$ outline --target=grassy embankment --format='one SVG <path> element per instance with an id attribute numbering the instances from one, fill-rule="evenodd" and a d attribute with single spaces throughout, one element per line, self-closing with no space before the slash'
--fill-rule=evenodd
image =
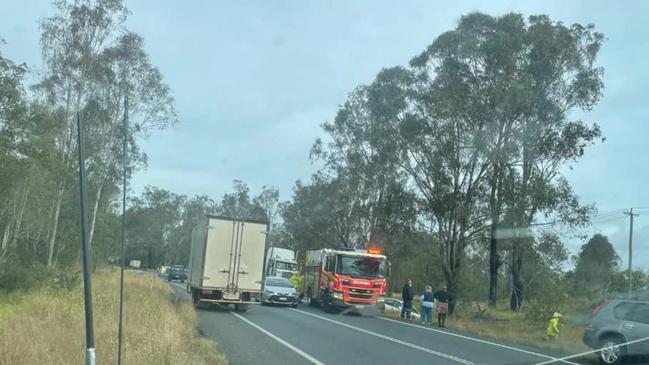
<path id="1" fill-rule="evenodd" d="M 560 322 L 560 336 L 554 341 L 546 340 L 545 333 L 548 322 L 531 321 L 526 317 L 526 311 L 513 312 L 508 309 L 506 303 L 499 303 L 498 308 L 488 308 L 485 303 L 461 303 L 453 316 L 449 316 L 446 323 L 448 329 L 468 334 L 472 334 L 499 341 L 504 341 L 526 345 L 560 354 L 574 354 L 591 350 L 582 343 L 583 330 L 584 326 L 575 322 L 583 322 L 582 316 L 568 311 Z M 399 313 L 386 312 L 385 315 L 392 318 L 399 319 Z M 419 310 L 419 303 L 415 302 L 415 307 Z"/>
<path id="2" fill-rule="evenodd" d="M 123 364 L 227 364 L 225 357 L 219 352 L 214 343 L 199 336 L 196 329 L 196 314 L 190 303 L 176 300 L 168 286 L 152 276 L 134 272 L 126 272 L 125 279 L 124 335 Z M 0 364 L 80 364 L 85 362 L 85 329 L 82 288 L 78 287 L 71 291 L 45 288 L 0 295 Z M 98 364 L 116 363 L 117 347 L 118 290 L 119 271 L 105 269 L 93 274 L 93 293 L 95 340 Z"/>

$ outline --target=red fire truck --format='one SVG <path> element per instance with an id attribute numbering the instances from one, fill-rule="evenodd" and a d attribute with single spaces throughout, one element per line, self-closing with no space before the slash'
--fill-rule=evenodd
<path id="1" fill-rule="evenodd" d="M 371 248 L 367 250 L 351 249 L 324 249 L 306 252 L 306 257 L 303 287 L 303 294 L 311 306 L 319 306 L 329 312 L 337 312 L 350 308 L 357 310 L 371 309 L 376 310 L 382 309 L 387 289 L 388 261 L 379 248 Z"/>

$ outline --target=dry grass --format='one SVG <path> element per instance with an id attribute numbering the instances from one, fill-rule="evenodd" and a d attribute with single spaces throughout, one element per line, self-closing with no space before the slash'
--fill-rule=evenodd
<path id="1" fill-rule="evenodd" d="M 127 271 L 125 278 L 124 337 L 123 364 L 227 364 L 225 357 L 218 351 L 214 343 L 199 336 L 196 329 L 196 314 L 190 303 L 176 301 L 169 287 L 152 276 Z M 0 364 L 79 364 L 85 362 L 85 332 L 82 289 L 78 288 L 72 292 L 43 289 L 0 297 Z M 117 344 L 118 288 L 119 273 L 115 270 L 102 270 L 93 275 L 93 291 L 95 342 L 98 364 L 116 363 Z"/>
<path id="2" fill-rule="evenodd" d="M 560 354 L 570 354 L 579 353 L 591 350 L 582 343 L 583 326 L 572 324 L 568 314 L 560 324 L 560 336 L 555 341 L 550 341 L 545 338 L 547 323 L 531 323 L 525 320 L 525 314 L 521 312 L 512 312 L 503 306 L 495 309 L 488 309 L 482 316 L 478 316 L 474 306 L 465 303 L 462 308 L 458 308 L 457 313 L 447 318 L 446 324 L 449 329 L 470 334 L 482 336 L 490 339 L 528 345 Z M 386 312 L 385 315 L 400 320 L 399 313 Z M 481 303 L 482 308 L 486 307 Z"/>

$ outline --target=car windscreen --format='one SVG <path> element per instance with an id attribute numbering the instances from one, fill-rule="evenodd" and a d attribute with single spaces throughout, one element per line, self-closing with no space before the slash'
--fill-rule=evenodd
<path id="1" fill-rule="evenodd" d="M 289 288 L 293 286 L 291 284 L 288 280 L 280 278 L 268 278 L 266 281 L 266 286 L 277 287 L 285 287 Z"/>
<path id="2" fill-rule="evenodd" d="M 336 273 L 343 275 L 346 275 L 354 277 L 369 278 L 385 277 L 386 268 L 386 264 L 384 259 L 373 257 L 363 257 L 339 255 L 337 259 Z"/>

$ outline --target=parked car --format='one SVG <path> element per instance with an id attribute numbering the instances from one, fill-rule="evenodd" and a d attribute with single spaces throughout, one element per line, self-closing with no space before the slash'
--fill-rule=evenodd
<path id="1" fill-rule="evenodd" d="M 294 286 L 289 281 L 289 280 L 283 277 L 267 277 L 264 281 L 261 297 L 261 304 L 276 304 L 297 307 L 298 304 L 297 299 L 298 294 Z"/>
<path id="2" fill-rule="evenodd" d="M 181 266 L 172 266 L 168 271 L 168 276 L 167 280 L 171 282 L 171 281 L 176 280 L 181 282 L 185 282 L 187 280 L 187 276 L 185 271 L 183 267 Z"/>
<path id="3" fill-rule="evenodd" d="M 629 356 L 649 356 L 649 340 L 625 344 L 645 338 L 649 338 L 649 302 L 625 300 L 610 300 L 603 303 L 593 310 L 591 320 L 584 331 L 583 342 L 593 349 L 602 349 L 598 354 L 601 364 L 621 364 Z"/>
<path id="4" fill-rule="evenodd" d="M 392 298 L 386 298 L 384 302 L 384 311 L 387 312 L 398 313 L 399 315 L 401 311 L 403 306 L 403 302 L 401 300 Z M 419 312 L 414 308 L 412 308 L 411 315 L 412 318 L 418 320 L 421 318 Z"/>

